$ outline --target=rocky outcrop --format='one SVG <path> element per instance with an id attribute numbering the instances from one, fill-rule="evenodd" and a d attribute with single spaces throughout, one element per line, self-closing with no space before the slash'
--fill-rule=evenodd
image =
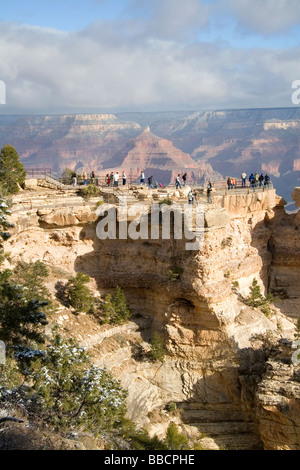
<path id="1" fill-rule="evenodd" d="M 149 127 L 146 127 L 144 131 L 137 137 L 128 141 L 125 147 L 113 156 L 112 160 L 107 162 L 103 168 L 107 168 L 100 173 L 103 177 L 107 172 L 112 170 L 121 172 L 125 170 L 130 179 L 134 180 L 139 178 L 141 171 L 144 171 L 148 178 L 151 174 L 160 183 L 167 184 L 175 182 L 177 175 L 186 172 L 187 176 L 189 182 L 199 181 L 205 178 L 221 178 L 221 175 L 214 171 L 209 163 L 199 162 L 195 162 L 189 154 L 185 153 L 174 146 L 170 140 L 164 139 L 157 136 L 151 132 Z"/>
<path id="2" fill-rule="evenodd" d="M 59 267 L 62 277 L 81 271 L 90 275 L 92 288 L 103 296 L 118 285 L 124 289 L 133 315 L 131 326 L 116 330 L 98 327 L 94 335 L 90 330 L 80 340 L 90 350 L 96 363 L 111 370 L 129 391 L 128 408 L 129 417 L 148 428 L 151 433 L 164 433 L 168 421 L 162 426 L 150 420 L 149 413 L 163 410 L 171 403 L 175 403 L 180 413 L 180 423 L 188 429 L 195 429 L 212 437 L 216 447 L 232 449 L 245 449 L 274 448 L 278 438 L 267 438 L 277 417 L 268 400 L 272 393 L 265 393 L 270 376 L 266 370 L 267 355 L 264 345 L 271 332 L 275 339 L 285 338 L 294 339 L 295 325 L 278 307 L 269 318 L 258 309 L 253 309 L 243 301 L 255 277 L 264 293 L 279 272 L 280 245 L 287 227 L 289 237 L 296 219 L 284 213 L 283 206 L 273 190 L 258 193 L 214 195 L 212 205 L 205 204 L 203 242 L 198 250 L 186 250 L 186 239 L 175 239 L 171 232 L 170 239 L 143 239 L 131 237 L 100 240 L 96 233 L 97 220 L 91 203 L 81 206 L 65 208 L 40 207 L 28 217 L 24 211 L 13 211 L 13 221 L 17 228 L 6 244 L 6 251 L 10 251 L 10 262 L 42 260 L 55 271 Z M 163 363 L 153 363 L 146 359 L 154 331 L 163 338 L 167 353 Z M 285 256 L 286 281 L 295 294 L 294 302 L 299 298 L 296 288 L 297 273 L 288 277 L 291 257 Z M 292 410 L 298 410 L 298 397 L 291 392 L 289 419 L 290 432 L 299 425 L 291 420 Z M 62 315 L 63 328 L 78 334 L 80 322 L 89 320 L 76 319 L 73 330 L 71 319 L 66 323 Z M 284 377 L 277 391 L 277 396 L 285 394 Z M 29 196 L 17 195 L 18 203 L 22 208 L 21 199 Z M 295 445 L 294 440 L 287 441 L 286 447 Z M 290 251 L 295 243 L 294 237 L 290 242 Z M 49 197 L 44 199 L 44 204 L 49 204 Z M 133 230 L 130 219 L 127 228 Z M 67 196 L 61 192 L 61 201 Z M 261 381 L 259 392 L 256 385 Z"/>
<path id="3" fill-rule="evenodd" d="M 300 207 L 300 187 L 296 187 L 298 188 L 295 188 L 292 194 L 293 200 L 294 200 L 297 207 Z"/>
<path id="4" fill-rule="evenodd" d="M 275 351 L 273 351 L 266 364 L 266 371 L 261 382 L 259 383 L 257 391 L 257 411 L 258 415 L 260 432 L 264 445 L 264 450 L 300 450 L 300 366 L 295 363 L 291 360 L 293 353 L 297 346 L 292 349 L 292 344 L 286 341 L 280 343 Z"/>

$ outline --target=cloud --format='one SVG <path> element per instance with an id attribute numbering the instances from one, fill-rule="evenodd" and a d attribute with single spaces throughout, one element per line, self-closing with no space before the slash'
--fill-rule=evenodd
<path id="1" fill-rule="evenodd" d="M 240 27 L 243 27 L 251 31 L 266 35 L 285 32 L 290 28 L 300 24 L 300 2 L 297 0 L 222 0 L 222 6 L 224 10 L 231 10 L 238 22 Z"/>
<path id="2" fill-rule="evenodd" d="M 185 0 L 184 3 L 180 0 L 152 0 L 150 3 L 149 0 L 135 0 L 127 11 L 139 11 L 143 12 L 145 32 L 146 36 L 170 40 L 186 39 L 193 36 L 200 28 L 208 26 L 210 17 L 210 6 L 201 0 Z"/>
<path id="3" fill-rule="evenodd" d="M 291 106 L 291 82 L 300 78 L 299 48 L 285 49 L 249 48 L 245 51 L 226 42 L 202 42 L 197 39 L 197 30 L 208 28 L 210 3 L 207 8 L 203 2 L 194 0 L 185 0 L 186 8 L 181 8 L 182 0 L 153 0 L 150 5 L 143 0 L 138 0 L 131 4 L 131 14 L 113 21 L 96 21 L 83 30 L 68 33 L 50 29 L 2 22 L 0 41 L 0 79 L 6 83 L 6 108 L 1 107 L 2 114 L 7 109 L 12 108 L 25 112 L 54 112 L 58 109 L 66 112 L 76 108 L 77 112 L 128 110 L 209 109 L 215 108 Z M 248 0 L 239 0 L 246 6 Z M 235 0 L 230 0 L 233 9 Z"/>

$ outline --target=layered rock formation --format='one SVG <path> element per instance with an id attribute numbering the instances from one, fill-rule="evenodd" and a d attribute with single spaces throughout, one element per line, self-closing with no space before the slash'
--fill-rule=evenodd
<path id="1" fill-rule="evenodd" d="M 286 108 L 187 112 L 151 113 L 86 114 L 53 116 L 0 116 L 0 139 L 1 147 L 8 143 L 14 146 L 27 167 L 47 167 L 58 172 L 67 167 L 80 172 L 85 168 L 88 172 L 92 170 L 99 172 L 104 168 L 119 168 L 123 165 L 135 175 L 140 167 L 151 170 L 157 180 L 163 179 L 167 182 L 173 181 L 175 169 L 196 169 L 190 172 L 190 180 L 201 179 L 204 174 L 209 178 L 218 174 L 233 176 L 239 178 L 244 169 L 249 175 L 252 171 L 269 172 L 278 192 L 289 202 L 291 193 L 295 186 L 299 186 L 300 154 L 299 132 L 300 112 L 298 107 Z M 145 139 L 145 147 L 143 152 L 142 144 L 144 138 L 143 131 L 148 125 L 158 138 L 156 147 Z M 132 141 L 138 137 L 136 145 L 132 146 Z"/>
<path id="2" fill-rule="evenodd" d="M 66 313 L 59 318 L 59 323 L 90 349 L 96 363 L 111 370 L 129 391 L 128 408 L 130 417 L 153 433 L 163 435 L 169 422 L 164 410 L 168 404 L 176 404 L 178 412 L 177 421 L 190 433 L 199 431 L 212 437 L 215 448 L 242 449 L 280 448 L 279 438 L 280 428 L 271 439 L 273 423 L 284 419 L 288 421 L 289 430 L 283 448 L 299 448 L 299 439 L 289 438 L 289 433 L 297 434 L 299 425 L 292 417 L 293 410 L 298 413 L 299 399 L 294 392 L 290 392 L 289 413 L 284 417 L 277 405 L 285 394 L 285 380 L 283 375 L 272 405 L 268 397 L 273 396 L 266 366 L 267 344 L 272 333 L 273 339 L 288 338 L 292 341 L 295 330 L 294 323 L 278 309 L 268 318 L 258 309 L 254 309 L 243 302 L 255 277 L 264 293 L 285 268 L 286 281 L 294 296 L 294 301 L 299 303 L 299 292 L 296 288 L 298 271 L 293 272 L 291 257 L 285 256 L 285 265 L 279 263 L 281 244 L 287 227 L 291 251 L 296 238 L 290 238 L 297 216 L 286 216 L 274 190 L 262 192 L 240 195 L 232 194 L 214 195 L 213 204 L 205 205 L 203 243 L 200 249 L 187 251 L 185 239 L 118 239 L 100 240 L 96 234 L 97 217 L 94 208 L 95 201 L 82 205 L 75 194 L 69 194 L 69 207 L 59 207 L 59 193 L 53 193 L 57 203 L 49 208 L 49 197 L 45 198 L 46 208 L 35 209 L 35 197 L 31 196 L 31 213 L 23 203 L 28 194 L 23 194 L 14 199 L 12 222 L 16 223 L 12 238 L 5 243 L 12 262 L 22 259 L 26 261 L 43 260 L 55 274 L 53 284 L 80 270 L 92 277 L 91 287 L 102 296 L 119 285 L 123 288 L 134 315 L 130 323 L 121 327 L 101 327 L 88 318 L 78 318 Z M 164 341 L 167 353 L 163 363 L 150 363 L 146 358 L 154 332 L 158 332 Z M 66 194 L 61 193 L 61 200 L 65 200 Z M 155 410 L 160 418 L 155 421 Z"/>
<path id="3" fill-rule="evenodd" d="M 148 125 L 143 132 L 136 138 L 129 140 L 125 147 L 115 154 L 111 161 L 106 162 L 105 166 L 106 171 L 101 172 L 102 176 L 107 172 L 113 170 L 125 170 L 127 175 L 133 180 L 138 179 L 142 170 L 149 176 L 153 175 L 155 179 L 164 184 L 168 184 L 170 181 L 174 182 L 178 174 L 184 174 L 181 172 L 186 172 L 189 181 L 199 181 L 206 178 L 222 179 L 221 175 L 213 171 L 211 165 L 206 163 L 198 163 L 193 160 L 191 156 L 174 147 L 171 141 L 158 137 L 151 132 Z"/>

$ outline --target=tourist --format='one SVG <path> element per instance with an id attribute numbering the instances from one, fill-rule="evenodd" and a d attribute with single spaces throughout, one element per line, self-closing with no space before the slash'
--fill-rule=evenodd
<path id="1" fill-rule="evenodd" d="M 143 171 L 141 171 L 140 179 L 140 183 L 143 184 L 145 184 L 145 175 Z"/>
<path id="2" fill-rule="evenodd" d="M 188 194 L 188 202 L 189 204 L 193 204 L 194 200 L 194 196 L 192 190 L 190 190 Z"/>
<path id="3" fill-rule="evenodd" d="M 261 175 L 259 177 L 259 186 L 262 187 L 263 185 L 264 180 L 264 176 L 262 172 Z"/>
<path id="4" fill-rule="evenodd" d="M 185 172 L 183 176 L 182 175 L 183 183 L 184 188 L 186 185 L 187 174 Z"/>
<path id="5" fill-rule="evenodd" d="M 72 179 L 73 186 L 75 187 L 77 184 L 77 178 L 75 174 Z"/>
<path id="6" fill-rule="evenodd" d="M 232 179 L 233 178 L 229 177 L 227 179 L 227 185 L 229 191 L 232 187 Z"/>
<path id="7" fill-rule="evenodd" d="M 268 174 L 266 174 L 264 180 L 264 184 L 265 186 L 269 186 L 270 182 L 270 178 Z"/>
<path id="8" fill-rule="evenodd" d="M 210 203 L 211 203 L 211 199 L 212 185 L 210 181 L 209 182 L 207 186 L 207 202 Z"/>
<path id="9" fill-rule="evenodd" d="M 255 187 L 258 187 L 259 183 L 259 174 L 256 172 L 254 176 L 255 183 Z"/>
<path id="10" fill-rule="evenodd" d="M 153 175 L 149 177 L 147 181 L 148 187 L 153 189 Z"/>
<path id="11" fill-rule="evenodd" d="M 235 189 L 236 185 L 236 181 L 235 178 L 231 178 L 231 188 L 234 189 Z"/>
<path id="12" fill-rule="evenodd" d="M 254 175 L 252 172 L 249 178 L 250 187 L 253 187 L 254 189 L 254 184 L 255 180 Z"/>
<path id="13" fill-rule="evenodd" d="M 105 184 L 108 186 L 110 186 L 110 178 L 109 174 L 106 174 L 105 179 Z"/>
<path id="14" fill-rule="evenodd" d="M 84 170 L 82 174 L 82 176 L 83 184 L 86 185 L 87 183 L 87 172 Z"/>
<path id="15" fill-rule="evenodd" d="M 95 184 L 95 174 L 93 170 L 90 175 L 91 184 Z"/>
<path id="16" fill-rule="evenodd" d="M 178 174 L 178 177 L 177 175 L 175 183 L 176 191 L 179 187 L 181 190 L 180 175 L 180 174 Z"/>
<path id="17" fill-rule="evenodd" d="M 246 187 L 246 179 L 247 175 L 245 171 L 244 171 L 241 176 L 242 182 L 242 187 Z"/>
<path id="18" fill-rule="evenodd" d="M 117 187 L 118 187 L 119 181 L 119 175 L 117 171 L 114 175 L 114 186 Z"/>
<path id="19" fill-rule="evenodd" d="M 124 171 L 123 172 L 122 174 L 123 186 L 126 185 L 126 175 Z"/>
<path id="20" fill-rule="evenodd" d="M 112 187 L 114 184 L 114 173 L 113 170 L 110 174 L 110 183 Z"/>

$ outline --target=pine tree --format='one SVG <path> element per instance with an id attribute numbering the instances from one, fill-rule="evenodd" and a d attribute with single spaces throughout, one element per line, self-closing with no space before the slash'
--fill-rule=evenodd
<path id="1" fill-rule="evenodd" d="M 157 332 L 155 332 L 153 336 L 153 338 L 151 342 L 151 350 L 149 354 L 152 361 L 163 361 L 166 353 L 166 351 L 164 347 L 164 342 L 163 340 Z"/>
<path id="2" fill-rule="evenodd" d="M 166 435 L 165 442 L 169 450 L 190 450 L 190 448 L 188 445 L 188 438 L 184 435 L 180 433 L 179 432 L 176 424 L 173 421 L 169 424 Z"/>
<path id="3" fill-rule="evenodd" d="M 24 183 L 26 175 L 26 171 L 24 169 L 24 165 L 19 161 L 19 157 L 17 152 L 15 148 L 10 145 L 5 145 L 2 149 L 0 155 L 0 184 L 3 192 L 8 195 L 18 193 L 20 186 Z"/>
<path id="4" fill-rule="evenodd" d="M 90 358 L 83 348 L 82 349 L 74 339 L 64 340 L 59 334 L 55 333 L 53 338 L 47 349 L 45 357 L 41 362 L 40 366 L 32 376 L 33 392 L 29 400 L 33 405 L 32 411 L 54 429 L 61 431 L 69 431 L 84 430 L 98 434 L 112 429 L 121 426 L 126 412 L 126 405 L 127 391 L 122 388 L 119 381 L 115 380 L 111 374 L 104 369 L 92 366 Z"/>
<path id="5" fill-rule="evenodd" d="M 94 298 L 90 290 L 86 285 L 90 281 L 90 277 L 82 272 L 78 272 L 76 276 L 69 280 L 66 287 L 67 296 L 71 306 L 77 310 L 77 311 L 86 313 L 93 310 L 95 305 Z"/>
<path id="6" fill-rule="evenodd" d="M 108 294 L 105 296 L 104 301 L 102 308 L 103 323 L 123 324 L 130 319 L 131 313 L 127 305 L 125 295 L 122 289 L 118 285 L 115 290 L 114 295 Z"/>

